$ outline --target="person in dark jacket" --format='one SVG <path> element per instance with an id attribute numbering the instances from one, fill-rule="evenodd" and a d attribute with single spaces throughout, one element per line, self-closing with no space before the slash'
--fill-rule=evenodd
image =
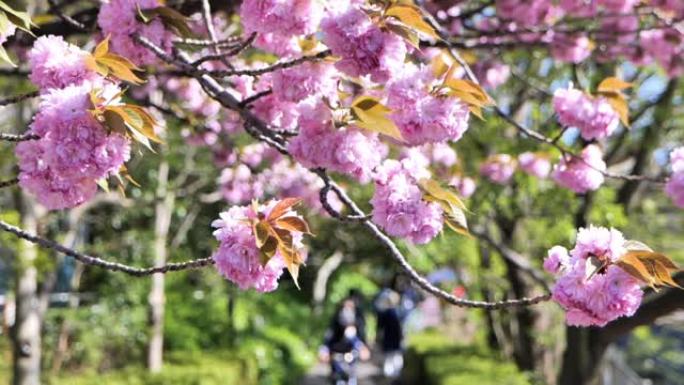
<path id="1" fill-rule="evenodd" d="M 355 301 L 351 298 L 347 298 L 341 303 L 336 312 L 326 333 L 323 344 L 319 350 L 319 358 L 324 362 L 329 362 L 331 367 L 331 378 L 335 384 L 341 383 L 351 385 L 356 385 L 356 375 L 355 370 L 358 359 L 365 360 L 369 359 L 370 353 L 358 331 L 357 323 L 359 318 L 357 314 L 359 313 Z"/>

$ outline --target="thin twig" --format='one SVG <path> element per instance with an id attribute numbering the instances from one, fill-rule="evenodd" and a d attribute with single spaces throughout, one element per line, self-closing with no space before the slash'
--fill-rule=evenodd
<path id="1" fill-rule="evenodd" d="M 293 60 L 280 62 L 266 67 L 255 69 L 227 70 L 223 70 L 203 71 L 204 74 L 217 77 L 225 77 L 246 75 L 249 76 L 257 76 L 276 71 L 276 70 L 288 68 L 310 61 L 316 61 L 321 60 L 327 57 L 331 54 L 331 50 L 325 50 L 312 55 L 306 55 Z"/>
<path id="2" fill-rule="evenodd" d="M 25 100 L 39 96 L 39 92 L 37 91 L 33 91 L 35 92 L 32 92 L 3 99 L 0 99 L 0 106 L 4 106 L 17 103 Z"/>
<path id="3" fill-rule="evenodd" d="M 37 135 L 31 133 L 19 134 L 14 134 L 0 133 L 0 141 L 17 142 L 25 141 L 34 140 L 40 139 L 41 138 Z"/>

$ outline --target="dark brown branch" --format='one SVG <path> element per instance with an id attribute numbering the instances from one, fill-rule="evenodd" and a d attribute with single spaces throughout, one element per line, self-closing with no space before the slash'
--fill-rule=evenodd
<path id="1" fill-rule="evenodd" d="M 4 188 L 13 186 L 19 183 L 19 179 L 18 178 L 14 178 L 9 180 L 4 181 L 0 181 L 0 188 Z"/>
<path id="2" fill-rule="evenodd" d="M 146 276 L 159 273 L 167 273 L 167 272 L 201 268 L 214 264 L 214 260 L 210 257 L 176 263 L 170 263 L 162 266 L 147 268 L 140 268 L 106 260 L 78 252 L 51 240 L 27 232 L 0 220 L 0 230 L 8 232 L 18 237 L 45 248 L 54 250 L 71 257 L 86 265 L 96 266 L 108 270 L 122 272 L 134 276 Z"/>

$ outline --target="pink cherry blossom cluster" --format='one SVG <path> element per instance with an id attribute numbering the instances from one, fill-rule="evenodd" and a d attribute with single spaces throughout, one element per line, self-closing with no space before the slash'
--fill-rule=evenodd
<path id="1" fill-rule="evenodd" d="M 105 99 L 115 103 L 112 99 L 120 93 L 119 88 L 111 84 L 85 82 L 80 85 L 73 85 L 60 89 L 54 89 L 42 95 L 39 111 L 35 116 L 30 127 L 30 133 L 40 136 L 40 140 L 26 141 L 18 144 L 15 151 L 19 162 L 20 172 L 19 176 L 20 186 L 35 195 L 40 203 L 50 209 L 58 209 L 74 207 L 93 197 L 97 190 L 97 181 L 117 172 L 130 156 L 130 141 L 119 133 L 110 133 L 90 112 L 91 106 L 90 93 L 97 88 L 102 88 L 101 93 Z"/>
<path id="2" fill-rule="evenodd" d="M 480 173 L 493 182 L 499 184 L 507 184 L 516 171 L 517 165 L 516 159 L 510 155 L 506 154 L 497 154 L 487 158 L 480 166 Z"/>
<path id="3" fill-rule="evenodd" d="M 497 60 L 481 60 L 474 64 L 472 68 L 476 76 L 484 87 L 491 89 L 497 88 L 498 87 L 506 82 L 510 76 L 511 72 L 509 66 Z"/>
<path id="4" fill-rule="evenodd" d="M 29 78 L 44 93 L 56 88 L 64 88 L 70 85 L 79 85 L 102 77 L 87 67 L 85 60 L 90 54 L 76 46 L 64 41 L 61 36 L 48 35 L 40 37 L 36 40 L 28 54 L 28 61 L 31 71 Z"/>
<path id="5" fill-rule="evenodd" d="M 566 89 L 562 88 L 555 91 L 553 99 L 553 105 L 558 117 L 559 122 L 564 126 L 578 128 L 582 137 L 587 140 L 600 139 L 611 135 L 617 129 L 619 122 L 619 115 L 607 101 L 605 98 L 601 97 L 592 98 L 581 91 L 573 88 Z"/>
<path id="6" fill-rule="evenodd" d="M 665 29 L 659 28 L 647 29 L 639 33 L 640 23 L 635 7 L 641 2 L 637 0 L 594 0 L 590 1 L 570 0 L 535 0 L 524 2 L 513 0 L 496 0 L 496 17 L 487 17 L 476 21 L 480 30 L 501 32 L 480 38 L 482 42 L 501 44 L 518 42 L 547 44 L 554 59 L 565 62 L 580 63 L 594 53 L 599 61 L 607 61 L 622 56 L 638 64 L 649 64 L 655 60 L 672 76 L 679 76 L 684 70 L 684 66 L 678 58 L 684 49 L 684 41 L 674 28 Z M 555 29 L 558 20 L 570 20 L 578 18 L 598 21 L 599 29 L 591 37 L 585 32 Z M 670 0 L 659 0 L 648 3 L 676 19 L 684 15 L 684 7 L 681 2 Z M 533 27 L 545 27 L 536 32 Z"/>
<path id="7" fill-rule="evenodd" d="M 560 185 L 579 193 L 585 193 L 589 191 L 598 189 L 604 182 L 605 179 L 603 174 L 607 167 L 602 158 L 603 154 L 601 149 L 596 145 L 587 145 L 578 157 L 562 156 L 559 163 L 555 165 L 552 175 L 555 181 Z"/>
<path id="8" fill-rule="evenodd" d="M 157 46 L 170 53 L 172 45 L 173 34 L 167 30 L 161 20 L 155 17 L 148 24 L 139 19 L 138 8 L 142 10 L 152 9 L 163 5 L 157 0 L 108 0 L 101 6 L 98 16 L 97 21 L 104 37 L 110 37 L 110 48 L 112 52 L 127 58 L 137 65 L 148 65 L 157 63 L 159 60 L 155 53 L 135 41 L 133 35 L 139 35 L 146 38 Z"/>
<path id="9" fill-rule="evenodd" d="M 212 234 L 219 242 L 219 246 L 212 256 L 216 264 L 216 268 L 224 277 L 237 285 L 240 289 L 245 290 L 252 288 L 260 292 L 270 292 L 277 289 L 279 280 L 286 265 L 282 255 L 278 251 L 265 263 L 261 263 L 261 256 L 250 221 L 258 218 L 259 215 L 267 216 L 274 207 L 278 201 L 272 200 L 266 204 L 258 206 L 258 213 L 250 206 L 233 206 L 227 211 L 220 213 L 220 219 L 215 220 L 211 225 L 218 229 Z M 303 233 L 294 231 L 292 235 L 295 248 L 301 251 L 304 247 L 302 243 Z M 297 216 L 296 212 L 290 211 L 284 216 Z"/>
<path id="10" fill-rule="evenodd" d="M 405 142 L 410 145 L 416 145 L 459 140 L 468 128 L 469 111 L 467 105 L 461 102 L 458 98 L 434 94 L 430 90 L 436 81 L 430 68 L 406 65 L 402 72 L 397 73 L 387 87 L 387 106 L 392 110 L 391 117 L 399 129 Z"/>
<path id="11" fill-rule="evenodd" d="M 256 46 L 279 55 L 284 56 L 301 51 L 297 42 L 297 37 L 311 35 L 316 31 L 323 16 L 323 2 L 316 0 L 244 0 L 240 9 L 240 19 L 247 35 L 257 32 Z"/>
<path id="12" fill-rule="evenodd" d="M 612 263 L 626 253 L 624 236 L 617 230 L 590 226 L 586 228 L 581 228 L 578 233 L 575 246 L 570 252 L 562 246 L 555 246 L 549 250 L 548 256 L 544 262 L 544 268 L 551 273 L 556 275 L 557 279 L 552 291 L 552 299 L 560 304 L 566 312 L 566 323 L 572 326 L 603 326 L 620 317 L 633 315 L 641 303 L 643 292 L 637 280 L 617 266 L 610 264 L 593 274 L 587 267 L 589 258 L 595 258 L 604 263 Z"/>
<path id="13" fill-rule="evenodd" d="M 338 129 L 334 126 L 333 117 L 329 108 L 322 102 L 316 101 L 314 105 L 304 105 L 301 111 L 302 115 L 299 121 L 299 134 L 289 141 L 288 149 L 294 158 L 304 166 L 308 168 L 324 168 L 349 175 L 363 182 L 369 181 L 373 169 L 380 164 L 387 151 L 378 139 L 376 134 L 371 134 L 351 126 Z"/>
<path id="14" fill-rule="evenodd" d="M 524 152 L 518 156 L 518 162 L 520 169 L 528 174 L 541 179 L 548 177 L 551 170 L 551 164 L 548 155 L 540 153 Z"/>
<path id="15" fill-rule="evenodd" d="M 371 200 L 373 221 L 386 231 L 389 235 L 406 238 L 415 243 L 420 244 L 427 243 L 432 239 L 442 230 L 443 224 L 442 210 L 438 203 L 424 201 L 421 190 L 416 181 L 430 175 L 429 172 L 416 163 L 412 162 L 410 157 L 401 161 L 386 160 L 378 170 L 375 176 L 375 191 Z"/>
<path id="16" fill-rule="evenodd" d="M 684 147 L 680 147 L 673 150 L 670 154 L 670 162 L 672 170 L 672 174 L 666 184 L 665 189 L 666 193 L 678 207 L 684 208 Z"/>
<path id="17" fill-rule="evenodd" d="M 402 38 L 393 33 L 381 30 L 360 7 L 357 1 L 349 2 L 346 7 L 341 5 L 346 2 L 341 1 L 338 7 L 326 15 L 321 24 L 321 30 L 323 34 L 323 43 L 329 47 L 334 55 L 342 57 L 335 65 L 341 71 L 350 76 L 356 77 L 369 75 L 374 82 L 385 82 L 402 71 L 407 50 L 406 44 Z"/>

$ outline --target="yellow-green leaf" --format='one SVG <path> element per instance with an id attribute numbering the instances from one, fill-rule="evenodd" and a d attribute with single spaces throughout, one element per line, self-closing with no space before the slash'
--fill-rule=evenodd
<path id="1" fill-rule="evenodd" d="M 108 36 L 100 42 L 95 48 L 93 52 L 93 56 L 97 58 L 102 57 L 108 53 L 109 51 L 109 36 Z"/>
<path id="2" fill-rule="evenodd" d="M 268 262 L 275 254 L 278 246 L 278 242 L 276 238 L 272 236 L 268 236 L 263 245 L 259 248 L 261 255 L 261 263 L 264 264 Z"/>
<path id="3" fill-rule="evenodd" d="M 623 90 L 633 87 L 633 83 L 626 82 L 616 77 L 608 77 L 602 81 L 598 86 L 598 92 L 620 92 Z"/>
<path id="4" fill-rule="evenodd" d="M 386 10 L 385 15 L 387 17 L 394 17 L 409 27 L 434 39 L 439 39 L 439 37 L 431 25 L 424 20 L 420 8 L 413 5 L 403 4 L 397 4 L 391 6 Z"/>
<path id="5" fill-rule="evenodd" d="M 625 127 L 630 127 L 629 114 L 629 108 L 628 103 L 625 97 L 621 93 L 613 92 L 601 92 L 600 95 L 606 98 L 607 101 L 616 112 L 618 113 L 620 120 Z"/>
<path id="6" fill-rule="evenodd" d="M 398 128 L 389 117 L 391 110 L 378 101 L 380 100 L 370 96 L 360 96 L 353 101 L 351 108 L 351 112 L 355 120 L 354 125 L 364 129 L 386 135 L 400 141 L 404 140 Z"/>
<path id="7" fill-rule="evenodd" d="M 452 68 L 455 61 L 449 52 L 444 49 L 440 54 L 436 55 L 431 61 L 431 67 L 435 78 L 440 78 Z"/>
<path id="8" fill-rule="evenodd" d="M 0 61 L 6 62 L 6 63 L 12 65 L 10 66 L 16 67 L 16 65 L 12 60 L 2 45 L 0 45 Z"/>
<path id="9" fill-rule="evenodd" d="M 121 134 L 126 134 L 127 130 L 126 122 L 117 112 L 109 110 L 102 111 L 102 115 L 106 125 L 110 131 L 117 132 Z"/>
<path id="10" fill-rule="evenodd" d="M 428 195 L 436 200 L 444 201 L 450 204 L 463 210 L 467 210 L 466 206 L 455 191 L 448 187 L 443 187 L 437 182 L 427 178 L 423 178 L 418 183 L 420 188 Z"/>
<path id="11" fill-rule="evenodd" d="M 270 224 L 264 221 L 256 221 L 253 226 L 254 236 L 255 234 L 256 244 L 259 249 L 266 244 L 269 237 L 271 237 L 271 232 L 272 230 Z"/>
<path id="12" fill-rule="evenodd" d="M 105 66 L 109 69 L 109 73 L 119 79 L 125 81 L 138 85 L 144 83 L 144 80 L 138 77 L 132 70 L 141 70 L 127 59 L 121 56 L 109 53 L 103 56 L 95 58 L 95 61 L 99 64 Z"/>
<path id="13" fill-rule="evenodd" d="M 386 25 L 387 29 L 401 37 L 412 46 L 417 49 L 420 49 L 420 38 L 417 32 L 409 27 L 402 24 L 396 23 L 396 24 L 388 21 Z"/>
<path id="14" fill-rule="evenodd" d="M 29 14 L 26 12 L 18 11 L 14 9 L 4 2 L 0 0 L 0 11 L 3 11 L 7 19 L 18 28 L 32 35 L 31 27 L 36 25 L 32 21 Z"/>
<path id="15" fill-rule="evenodd" d="M 103 191 L 108 192 L 109 192 L 109 186 L 108 182 L 106 178 L 102 178 L 97 180 L 96 181 L 97 184 Z"/>

